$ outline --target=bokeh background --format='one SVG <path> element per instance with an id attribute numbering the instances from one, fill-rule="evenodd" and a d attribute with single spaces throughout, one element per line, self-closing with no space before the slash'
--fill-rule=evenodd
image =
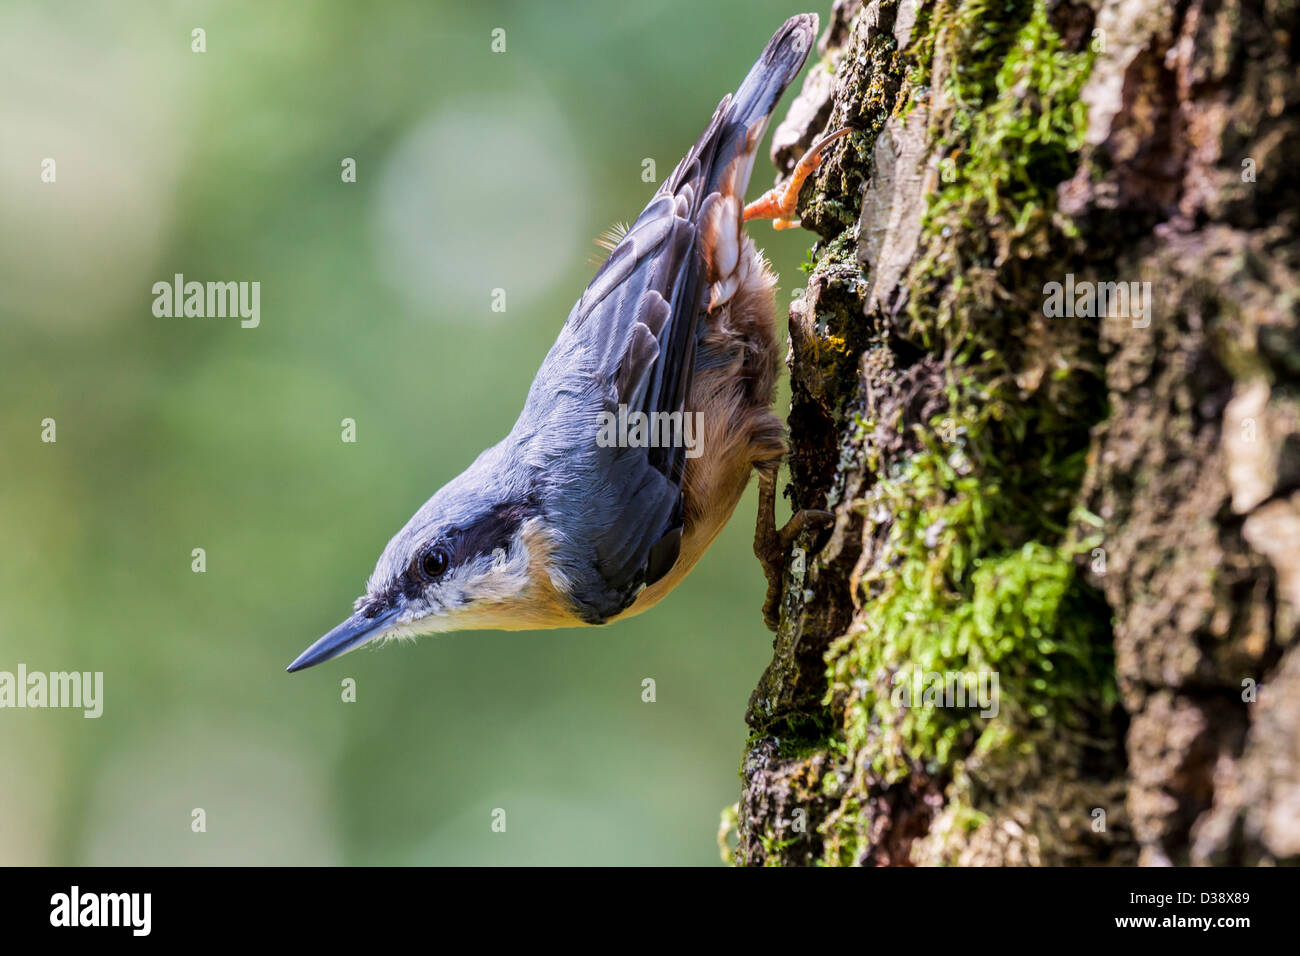
<path id="1" fill-rule="evenodd" d="M 0 864 L 716 864 L 719 811 L 737 798 L 745 703 L 771 652 L 759 611 L 764 579 L 752 555 L 753 487 L 723 536 L 677 593 L 651 613 L 607 628 L 529 633 L 472 632 L 365 650 L 291 677 L 284 665 L 348 612 L 384 544 L 420 503 L 510 428 L 541 359 L 593 271 L 594 235 L 638 213 L 657 186 L 641 181 L 646 157 L 664 178 L 787 15 L 818 6 L 772 0 L 474 3 L 6 2 L 0 9 L 0 417 L 0 669 L 103 671 L 104 715 L 96 721 L 69 710 L 0 710 Z M 155 318 L 151 286 L 180 272 L 189 280 L 261 282 L 261 327 L 242 330 L 237 319 Z M 781 273 L 781 311 L 798 285 L 808 234 L 752 230 Z M 772 184 L 765 146 L 750 196 Z M 43 418 L 57 420 L 57 444 L 40 442 Z M 356 159 L 357 183 L 341 182 L 341 161 Z M 506 289 L 507 312 L 491 311 L 491 289 Z M 56 159 L 57 182 L 41 183 L 43 158 Z M 207 833 L 191 832 L 192 809 L 206 810 Z M 356 419 L 357 443 L 341 441 L 343 418 Z M 491 831 L 492 809 L 507 810 L 507 832 Z M 506 30 L 506 53 L 490 51 L 492 29 Z M 641 702 L 644 677 L 657 681 L 657 702 Z M 193 28 L 206 30 L 206 53 L 191 52 Z M 206 573 L 190 570 L 196 547 L 206 549 Z M 346 677 L 357 681 L 356 703 L 341 701 Z"/>

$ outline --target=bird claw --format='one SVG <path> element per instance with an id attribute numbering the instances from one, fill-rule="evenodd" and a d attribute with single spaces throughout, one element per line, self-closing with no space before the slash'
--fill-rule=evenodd
<path id="1" fill-rule="evenodd" d="M 781 529 L 775 528 L 775 475 L 761 474 L 759 510 L 753 551 L 763 567 L 768 586 L 763 607 L 765 625 L 774 632 L 778 629 L 780 617 L 779 608 L 784 576 L 791 546 L 801 534 L 815 526 L 825 526 L 835 521 L 832 512 L 819 509 L 803 509 L 795 513 Z"/>
<path id="2" fill-rule="evenodd" d="M 796 164 L 787 183 L 782 187 L 775 187 L 744 208 L 743 221 L 766 218 L 773 220 L 773 227 L 778 230 L 796 228 L 802 223 L 793 217 L 797 206 L 799 194 L 806 179 L 819 168 L 823 160 L 823 152 L 829 144 L 853 131 L 854 127 L 843 127 L 823 138 L 811 147 L 807 151 Z"/>
<path id="3" fill-rule="evenodd" d="M 834 522 L 834 514 L 822 509 L 803 509 L 793 515 L 787 523 L 777 532 L 783 551 L 788 549 L 795 539 L 806 530 L 816 525 L 826 526 Z"/>

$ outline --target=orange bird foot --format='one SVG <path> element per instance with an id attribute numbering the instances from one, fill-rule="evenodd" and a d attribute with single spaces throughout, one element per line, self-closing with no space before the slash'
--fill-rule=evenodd
<path id="1" fill-rule="evenodd" d="M 789 229 L 800 225 L 799 220 L 793 218 L 801 188 L 809 176 L 818 169 L 823 159 L 823 151 L 829 144 L 853 131 L 853 127 L 844 127 L 821 139 L 802 156 L 794 168 L 790 178 L 784 187 L 773 188 L 745 207 L 743 217 L 744 221 L 755 219 L 773 219 L 773 229 Z"/>

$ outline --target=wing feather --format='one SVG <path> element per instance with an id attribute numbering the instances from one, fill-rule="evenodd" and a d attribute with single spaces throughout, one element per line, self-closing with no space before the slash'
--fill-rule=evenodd
<path id="1" fill-rule="evenodd" d="M 739 211 L 759 137 L 777 98 L 797 73 L 816 33 L 816 17 L 792 17 L 771 41 L 735 96 L 724 97 L 704 132 L 613 249 L 574 308 L 536 380 L 516 432 L 529 448 L 525 455 L 551 483 L 549 508 L 562 512 L 569 537 L 555 557 L 584 618 L 599 623 L 627 608 L 642 588 L 668 572 L 677 558 L 682 532 L 685 447 L 604 447 L 596 437 L 602 414 L 649 415 L 683 413 L 697 363 L 697 343 L 710 280 L 719 256 L 736 256 L 717 236 L 721 228 L 739 234 Z"/>

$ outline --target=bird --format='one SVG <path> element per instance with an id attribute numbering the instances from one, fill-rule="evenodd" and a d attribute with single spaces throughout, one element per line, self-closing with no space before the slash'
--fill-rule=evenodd
<path id="1" fill-rule="evenodd" d="M 775 525 L 776 475 L 787 448 L 784 426 L 772 409 L 781 363 L 776 327 L 775 274 L 744 229 L 746 221 L 770 218 L 776 228 L 793 228 L 799 192 L 829 144 L 852 131 L 846 127 L 824 137 L 802 156 L 787 182 L 744 204 L 757 150 L 777 102 L 801 69 L 819 29 L 817 14 L 801 14 L 783 23 L 734 93 L 723 97 L 704 131 L 630 226 L 606 238 L 608 254 L 567 318 L 533 381 L 514 427 L 422 505 L 385 546 L 351 615 L 310 646 L 286 668 L 295 673 L 375 641 L 473 629 L 527 630 L 604 624 L 642 613 L 660 601 L 687 575 L 726 525 L 754 472 L 760 483 L 754 548 L 768 579 L 764 619 L 774 629 L 776 600 L 788 546 L 801 530 L 830 520 L 826 511 L 801 510 L 780 530 Z M 608 427 L 631 420 L 651 423 L 650 434 Z"/>

